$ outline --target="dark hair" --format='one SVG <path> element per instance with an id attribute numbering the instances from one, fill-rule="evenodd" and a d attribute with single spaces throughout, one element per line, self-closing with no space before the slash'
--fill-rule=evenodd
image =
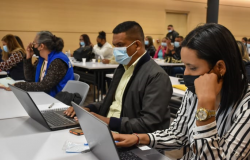
<path id="1" fill-rule="evenodd" d="M 86 34 L 82 34 L 81 37 L 82 37 L 84 42 L 85 42 L 85 46 L 89 46 L 91 43 L 89 36 Z M 80 46 L 81 48 L 81 45 Z"/>
<path id="2" fill-rule="evenodd" d="M 199 26 L 188 34 L 184 40 L 181 45 L 182 47 L 186 47 L 197 51 L 197 57 L 206 61 L 207 61 L 211 68 L 220 60 L 224 60 L 226 67 L 226 72 L 223 79 L 223 85 L 221 91 L 221 101 L 219 110 L 218 115 L 229 109 L 230 105 L 235 105 L 241 101 L 243 97 L 246 92 L 248 86 L 245 69 L 240 52 L 235 39 L 231 32 L 225 27 L 218 24 L 210 23 L 202 26 Z"/>
<path id="3" fill-rule="evenodd" d="M 137 22 L 133 21 L 126 21 L 122 23 L 121 23 L 114 28 L 113 33 L 114 34 L 118 34 L 124 32 L 125 32 L 127 37 L 133 41 L 138 40 L 139 40 L 144 43 L 144 33 L 142 28 Z"/>
<path id="4" fill-rule="evenodd" d="M 184 37 L 183 39 L 183 36 L 177 36 L 177 38 L 180 38 L 183 42 Z"/>
<path id="5" fill-rule="evenodd" d="M 250 37 L 249 39 L 246 41 L 250 41 Z"/>
<path id="6" fill-rule="evenodd" d="M 173 27 L 173 25 L 171 24 L 169 25 L 167 26 L 169 27 Z"/>
<path id="7" fill-rule="evenodd" d="M 245 41 L 247 41 L 247 37 L 245 37 L 241 38 Z"/>
<path id="8" fill-rule="evenodd" d="M 21 41 L 20 37 L 16 36 L 15 37 L 20 46 L 25 50 L 22 40 Z"/>
<path id="9" fill-rule="evenodd" d="M 147 47 L 147 48 L 153 45 L 153 40 L 151 36 L 146 36 L 147 40 L 148 38 L 149 43 Z"/>
<path id="10" fill-rule="evenodd" d="M 100 31 L 102 32 L 99 32 L 98 38 L 103 39 L 106 41 L 106 33 L 104 31 Z"/>
<path id="11" fill-rule="evenodd" d="M 63 50 L 64 46 L 64 42 L 62 38 L 58 37 L 57 37 L 50 32 L 48 31 L 41 31 L 37 33 L 38 38 L 37 40 L 39 45 L 42 44 L 43 44 L 49 49 L 47 50 L 61 52 Z"/>

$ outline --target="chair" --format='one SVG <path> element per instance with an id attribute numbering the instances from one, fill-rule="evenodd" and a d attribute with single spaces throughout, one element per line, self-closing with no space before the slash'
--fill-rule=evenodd
<path id="1" fill-rule="evenodd" d="M 81 95 L 82 99 L 80 103 L 78 104 L 81 106 L 82 106 L 87 96 L 87 94 L 89 90 L 89 85 L 83 82 L 73 80 L 69 80 L 65 86 L 62 91 L 66 91 L 70 93 L 79 93 Z"/>
<path id="2" fill-rule="evenodd" d="M 75 81 L 79 81 L 80 77 L 80 75 L 75 73 L 74 72 L 74 77 Z"/>

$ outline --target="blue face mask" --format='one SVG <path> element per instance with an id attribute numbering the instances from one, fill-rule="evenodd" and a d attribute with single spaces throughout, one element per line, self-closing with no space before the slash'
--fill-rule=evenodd
<path id="1" fill-rule="evenodd" d="M 4 45 L 3 48 L 4 51 L 7 52 L 8 52 L 8 50 L 7 45 Z"/>
<path id="2" fill-rule="evenodd" d="M 149 43 L 149 41 L 147 40 L 145 40 L 145 45 L 148 45 Z"/>
<path id="3" fill-rule="evenodd" d="M 247 44 L 247 47 L 250 48 L 250 44 Z"/>
<path id="4" fill-rule="evenodd" d="M 138 52 L 136 51 L 130 58 L 129 55 L 127 53 L 127 48 L 128 48 L 136 42 L 135 40 L 133 43 L 132 43 L 127 47 L 114 47 L 113 49 L 113 53 L 115 57 L 116 62 L 120 64 L 126 65 L 129 64 L 129 63 L 134 55 Z"/>
<path id="5" fill-rule="evenodd" d="M 82 46 L 85 46 L 85 42 L 80 42 L 81 47 Z"/>
<path id="6" fill-rule="evenodd" d="M 167 45 L 167 43 L 163 42 L 162 41 L 161 46 L 162 46 L 166 47 Z"/>
<path id="7" fill-rule="evenodd" d="M 180 43 L 178 42 L 174 42 L 174 45 L 176 48 L 180 47 Z"/>

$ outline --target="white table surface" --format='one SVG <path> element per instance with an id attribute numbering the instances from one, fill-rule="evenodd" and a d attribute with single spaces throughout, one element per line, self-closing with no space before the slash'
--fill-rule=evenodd
<path id="1" fill-rule="evenodd" d="M 3 71 L 2 72 L 1 70 L 0 75 L 7 75 L 7 72 Z"/>
<path id="2" fill-rule="evenodd" d="M 114 69 L 118 67 L 118 64 L 104 64 L 101 62 L 84 62 L 86 63 L 75 61 L 73 57 L 70 57 L 70 58 L 72 65 L 78 67 L 92 70 L 97 69 Z"/>
<path id="3" fill-rule="evenodd" d="M 3 160 L 70 160 L 68 159 L 75 160 L 98 160 L 91 152 L 83 153 L 67 153 L 62 149 L 65 142 L 68 141 L 86 144 L 86 140 L 84 136 L 77 136 L 69 133 L 69 129 L 62 130 L 58 131 L 50 131 L 32 119 L 28 117 L 22 117 L 10 119 L 0 120 L 0 126 L 1 130 L 0 135 L 0 159 Z"/>
<path id="4" fill-rule="evenodd" d="M 16 97 L 12 91 L 7 91 L 3 89 L 0 89 L 0 109 L 1 107 L 0 116 L 0 121 L 1 119 L 12 118 L 17 117 L 28 116 L 28 115 L 21 104 Z M 30 95 L 36 105 L 42 105 L 56 103 L 61 103 L 63 107 L 65 105 L 59 101 L 55 99 L 49 95 L 43 92 L 29 92 Z"/>

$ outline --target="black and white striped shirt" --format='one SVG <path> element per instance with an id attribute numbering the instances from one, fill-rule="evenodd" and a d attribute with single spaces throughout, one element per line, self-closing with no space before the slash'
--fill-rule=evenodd
<path id="1" fill-rule="evenodd" d="M 150 145 L 152 148 L 163 149 L 167 150 L 178 149 L 184 146 L 190 146 L 190 151 L 181 159 L 202 159 L 206 160 L 219 159 L 247 159 L 250 151 L 250 105 L 247 104 L 250 99 L 250 93 L 249 88 L 246 95 L 238 106 L 239 107 L 230 107 L 227 112 L 216 117 L 216 121 L 206 125 L 202 126 L 196 126 L 195 111 L 196 113 L 198 101 L 196 95 L 187 90 L 183 99 L 181 107 L 177 113 L 177 117 L 172 123 L 169 129 L 156 131 L 156 132 L 148 134 L 150 138 Z"/>

